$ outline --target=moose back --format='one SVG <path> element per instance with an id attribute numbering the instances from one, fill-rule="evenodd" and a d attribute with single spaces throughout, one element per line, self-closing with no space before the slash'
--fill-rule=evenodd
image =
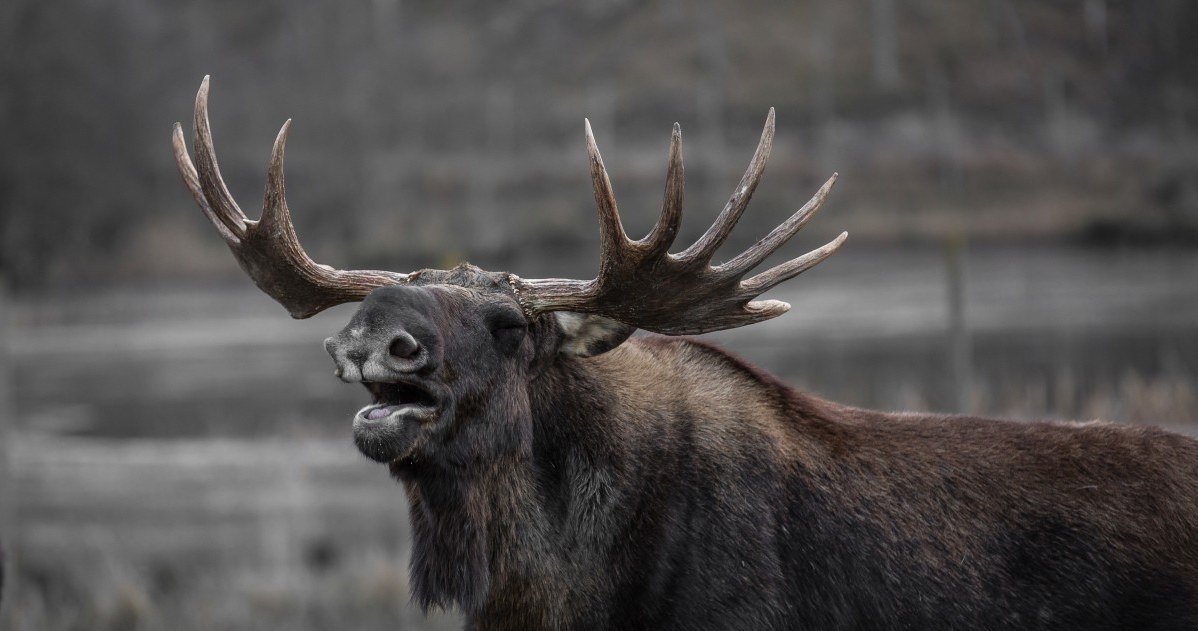
<path id="1" fill-rule="evenodd" d="M 673 128 L 661 217 L 648 236 L 635 242 L 625 235 L 608 178 L 588 123 L 586 137 L 600 226 L 601 262 L 595 280 L 527 279 L 468 266 L 406 273 L 333 269 L 313 263 L 296 240 L 283 192 L 283 150 L 290 122 L 281 129 L 272 154 L 262 217 L 250 221 L 234 203 L 220 175 L 208 126 L 206 77 L 196 98 L 193 164 L 178 123 L 173 134 L 175 157 L 186 185 L 255 284 L 300 318 L 342 302 L 363 302 L 348 325 L 325 343 L 341 380 L 364 384 L 372 402 L 353 416 L 353 439 L 363 454 L 385 465 L 406 491 L 413 528 L 412 587 L 421 606 L 459 607 L 475 629 L 1198 629 L 1198 441 L 1153 428 L 1099 423 L 1037 423 L 870 411 L 839 405 L 795 390 L 730 353 L 695 338 L 631 335 L 636 328 L 672 336 L 743 326 L 782 314 L 790 305 L 756 297 L 832 255 L 846 237 L 750 277 L 749 273 L 800 229 L 824 201 L 835 175 L 794 215 L 748 250 L 715 266 L 711 258 L 741 216 L 760 178 L 774 136 L 773 110 L 747 172 L 711 228 L 695 244 L 670 254 L 681 218 L 683 183 L 680 130 Z"/>

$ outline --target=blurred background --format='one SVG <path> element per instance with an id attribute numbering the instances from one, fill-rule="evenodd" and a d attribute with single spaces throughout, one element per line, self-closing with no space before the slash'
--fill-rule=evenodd
<path id="1" fill-rule="evenodd" d="M 713 219 L 748 163 L 769 106 L 777 108 L 777 138 L 763 184 L 721 257 L 741 251 L 800 206 L 833 171 L 841 178 L 824 210 L 779 257 L 793 257 L 848 229 L 851 239 L 833 259 L 771 294 L 795 306 L 784 318 L 711 337 L 814 394 L 855 405 L 1024 418 L 1098 418 L 1158 424 L 1193 434 L 1198 413 L 1198 101 L 1198 4 L 1181 0 L 935 0 L 560 2 L 546 1 L 195 2 L 6 0 L 0 7 L 0 535 L 9 553 L 0 629 L 437 629 L 457 626 L 454 614 L 425 617 L 408 602 L 406 563 L 410 545 L 402 490 L 352 448 L 348 422 L 366 394 L 333 378 L 321 341 L 347 321 L 352 305 L 296 322 L 250 284 L 179 182 L 168 145 L 171 123 L 190 120 L 199 79 L 212 74 L 212 125 L 225 178 L 248 215 L 257 216 L 269 148 L 280 123 L 294 117 L 287 165 L 289 198 L 300 237 L 315 260 L 338 266 L 405 270 L 470 262 L 527 276 L 591 278 L 598 264 L 597 231 L 583 145 L 582 118 L 591 118 L 631 234 L 646 233 L 659 209 L 670 125 L 681 122 L 687 163 L 687 218 L 678 244 L 695 239 Z"/>

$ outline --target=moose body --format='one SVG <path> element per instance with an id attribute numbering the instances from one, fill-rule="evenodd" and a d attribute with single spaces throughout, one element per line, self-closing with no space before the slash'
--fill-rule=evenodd
<path id="1" fill-rule="evenodd" d="M 510 360 L 475 345 L 484 335 L 438 336 L 447 327 L 431 318 L 463 322 L 474 303 L 460 279 L 450 292 L 442 285 L 377 289 L 331 347 L 375 350 L 401 330 L 416 330 L 419 342 L 444 355 L 434 372 L 449 371 L 472 383 L 455 383 L 454 422 L 424 427 L 425 435 L 379 440 L 396 451 L 371 445 L 379 436 L 355 427 L 362 451 L 386 463 L 407 491 L 414 534 L 413 587 L 421 605 L 458 605 L 483 629 L 1198 629 L 1198 442 L 1157 429 L 1100 423 L 1032 423 L 876 412 L 841 406 L 801 393 L 718 348 L 692 338 L 635 337 L 594 358 L 562 356 L 558 347 L 566 336 L 551 317 L 529 335 L 537 339 Z M 369 324 L 368 333 L 355 341 L 346 333 Z"/>
<path id="2" fill-rule="evenodd" d="M 196 106 L 196 169 L 176 125 L 175 152 L 185 183 L 256 284 L 301 318 L 343 301 L 364 302 L 345 329 L 325 342 L 341 380 L 365 385 L 373 401 L 353 417 L 353 437 L 361 453 L 385 465 L 406 490 L 413 530 L 412 587 L 421 606 L 460 607 L 474 629 L 1198 629 L 1198 441 L 1153 428 L 1097 423 L 1032 423 L 869 411 L 838 405 L 801 393 L 721 349 L 691 337 L 631 336 L 636 327 L 673 335 L 741 326 L 781 314 L 789 305 L 752 298 L 828 257 L 845 239 L 746 279 L 745 274 L 795 233 L 821 204 L 833 179 L 801 210 L 748 251 L 716 267 L 709 261 L 748 203 L 772 141 L 773 111 L 749 169 L 712 228 L 694 246 L 669 255 L 681 212 L 682 170 L 679 130 L 673 136 L 662 217 L 647 238 L 633 242 L 624 235 L 607 176 L 588 128 L 588 147 L 600 218 L 603 259 L 596 280 L 527 279 L 468 266 L 406 273 L 335 270 L 311 263 L 291 229 L 282 184 L 283 128 L 273 151 L 262 220 L 246 220 L 221 182 L 208 129 L 205 79 Z"/>
<path id="3" fill-rule="evenodd" d="M 513 553 L 548 559 L 560 576 L 542 576 L 542 589 L 574 583 L 574 576 L 601 576 L 581 583 L 568 612 L 583 612 L 555 628 L 747 629 L 1198 629 L 1198 443 L 1160 430 L 1099 424 L 1034 424 L 960 418 L 884 414 L 839 406 L 795 391 L 721 351 L 693 341 L 652 338 L 630 342 L 604 356 L 561 368 L 562 374 L 532 385 L 532 447 L 523 475 L 544 497 L 527 515 L 540 515 L 548 546 L 528 545 Z M 517 627 L 535 628 L 517 617 Z"/>

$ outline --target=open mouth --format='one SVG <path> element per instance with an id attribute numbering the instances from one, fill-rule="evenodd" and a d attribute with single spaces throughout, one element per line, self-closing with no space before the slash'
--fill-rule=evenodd
<path id="1" fill-rule="evenodd" d="M 436 395 L 436 384 L 384 382 L 362 382 L 372 396 L 373 403 L 359 410 L 353 421 L 353 431 L 354 443 L 363 454 L 377 462 L 388 463 L 404 457 L 414 448 L 423 432 L 436 421 L 441 413 L 440 405 L 445 399 Z"/>
<path id="2" fill-rule="evenodd" d="M 402 416 L 431 417 L 436 413 L 437 398 L 425 388 L 415 384 L 405 383 L 365 382 L 364 385 L 372 395 L 372 404 L 362 409 L 358 415 L 368 421 L 379 421 L 393 417 Z"/>

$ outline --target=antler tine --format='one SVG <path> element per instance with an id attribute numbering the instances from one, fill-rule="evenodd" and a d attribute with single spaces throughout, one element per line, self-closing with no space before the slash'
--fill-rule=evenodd
<path id="1" fill-rule="evenodd" d="M 727 238 L 745 210 L 760 180 L 770 153 L 775 129 L 775 110 L 771 107 L 768 113 L 759 143 L 745 173 L 723 209 L 713 224 L 697 242 L 678 255 L 679 259 L 692 263 L 708 263 L 718 248 Z"/>
<path id="2" fill-rule="evenodd" d="M 630 242 L 622 226 L 616 201 L 609 177 L 593 135 L 589 119 L 584 119 L 586 142 L 593 188 L 600 226 L 601 265 L 606 264 L 626 250 Z"/>
<path id="3" fill-rule="evenodd" d="M 715 268 L 716 272 L 739 276 L 757 266 L 798 232 L 814 215 L 821 207 L 838 178 L 838 174 L 834 173 L 808 202 L 783 223 L 775 228 L 766 236 L 749 249 L 727 262 Z"/>
<path id="4" fill-rule="evenodd" d="M 210 127 L 207 104 L 210 77 L 206 74 L 197 93 L 194 114 L 194 143 L 200 184 L 213 212 L 228 228 L 230 232 L 240 237 L 244 236 L 246 225 L 246 217 L 233 199 L 221 176 L 215 153 Z"/>
<path id="5" fill-rule="evenodd" d="M 173 125 L 172 144 L 177 166 L 185 185 L 191 193 L 197 204 L 225 241 L 231 246 L 240 242 L 240 238 L 231 231 L 221 218 L 216 215 L 208 201 L 198 179 L 197 171 L 188 154 L 181 124 L 177 122 Z"/>
<path id="6" fill-rule="evenodd" d="M 765 271 L 741 282 L 740 286 L 748 296 L 754 297 L 766 291 L 780 283 L 790 279 L 813 267 L 829 257 L 838 250 L 848 237 L 848 232 L 841 232 L 834 240 L 815 250 Z"/>
<path id="7" fill-rule="evenodd" d="M 639 244 L 646 246 L 646 258 L 655 259 L 667 253 L 676 238 L 681 223 L 683 204 L 685 176 L 681 148 L 681 132 L 679 123 L 675 123 L 672 130 L 665 189 L 661 214 L 653 229 Z"/>
<path id="8" fill-rule="evenodd" d="M 295 234 L 285 196 L 284 167 L 284 157 L 285 147 L 292 119 L 288 119 L 281 127 L 272 148 L 266 188 L 264 193 L 263 212 L 259 222 L 259 229 L 269 232 L 281 227 L 290 237 L 300 254 L 307 256 L 298 243 L 298 239 Z"/>
<path id="9" fill-rule="evenodd" d="M 284 122 L 273 146 L 264 195 L 262 218 L 258 221 L 249 220 L 235 203 L 219 172 L 208 123 L 207 106 L 209 79 L 205 77 L 196 98 L 195 124 L 196 166 L 189 157 L 180 123 L 174 125 L 172 141 L 177 164 L 183 180 L 203 212 L 225 240 L 240 265 L 258 287 L 285 307 L 294 318 L 306 318 L 334 305 L 361 300 L 377 287 L 407 282 L 408 275 L 402 273 L 366 270 L 339 270 L 315 263 L 302 248 L 295 233 L 285 196 L 284 173 L 284 152 L 291 121 Z"/>

